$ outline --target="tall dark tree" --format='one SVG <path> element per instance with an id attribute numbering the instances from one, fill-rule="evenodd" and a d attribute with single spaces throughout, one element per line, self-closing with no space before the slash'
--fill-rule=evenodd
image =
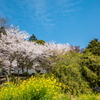
<path id="1" fill-rule="evenodd" d="M 7 35 L 5 31 L 5 28 L 8 28 L 9 26 L 8 22 L 10 21 L 6 18 L 4 18 L 0 16 L 0 38 L 2 33 L 4 34 L 2 35 Z"/>
<path id="2" fill-rule="evenodd" d="M 0 29 L 0 38 L 2 33 L 4 34 L 2 35 L 7 35 L 5 29 L 5 27 L 3 25 Z"/>
<path id="3" fill-rule="evenodd" d="M 84 52 L 84 53 L 88 51 L 91 52 L 92 52 L 92 54 L 100 56 L 100 41 L 99 43 L 98 39 L 94 38 L 94 39 L 90 41 Z"/>
<path id="4" fill-rule="evenodd" d="M 30 39 L 28 40 L 33 42 L 34 40 L 34 42 L 38 40 L 37 39 L 35 35 L 34 34 L 29 38 Z"/>

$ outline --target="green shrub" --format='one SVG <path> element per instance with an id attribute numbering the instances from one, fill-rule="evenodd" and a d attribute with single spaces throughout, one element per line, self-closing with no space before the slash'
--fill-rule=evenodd
<path id="1" fill-rule="evenodd" d="M 84 94 L 88 94 L 89 92 L 92 93 L 93 91 L 93 87 L 98 85 L 100 84 L 98 80 L 99 79 L 98 75 L 99 74 L 95 72 L 97 72 L 99 67 L 100 67 L 100 57 L 95 56 L 90 53 L 86 54 L 80 54 L 76 52 L 72 51 L 71 53 L 67 53 L 64 55 L 60 55 L 58 59 L 54 65 L 52 66 L 53 68 L 53 72 L 52 70 L 51 74 L 53 73 L 58 82 L 60 82 L 65 85 L 66 89 L 65 93 L 66 92 L 70 91 L 72 95 L 78 95 L 82 93 Z M 95 67 L 95 68 L 93 67 L 94 65 Z M 50 76 L 49 73 L 48 75 Z"/>

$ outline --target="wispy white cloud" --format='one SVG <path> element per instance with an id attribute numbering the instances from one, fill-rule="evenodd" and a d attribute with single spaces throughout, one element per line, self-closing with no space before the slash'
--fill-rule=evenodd
<path id="1" fill-rule="evenodd" d="M 73 0 L 59 0 L 56 2 L 58 7 L 57 12 L 59 12 L 63 14 L 61 15 L 65 14 L 64 15 L 69 13 L 72 12 L 76 11 L 75 7 L 77 6 L 78 7 L 77 5 L 82 2 L 84 1 L 80 0 L 75 0 L 77 1 Z M 59 10 L 58 11 L 58 9 L 59 9 Z"/>
<path id="2" fill-rule="evenodd" d="M 25 1 L 29 10 L 31 18 L 34 20 L 36 20 L 47 28 L 48 27 L 52 27 L 56 26 L 55 19 L 56 21 L 56 14 L 61 14 L 61 16 L 62 16 L 71 12 L 75 12 L 73 11 L 77 10 L 73 7 L 79 4 L 79 3 L 83 1 L 81 0 L 77 0 L 76 2 L 73 0 L 54 0 L 56 1 L 52 0 L 48 1 L 50 0 L 27 0 Z"/>
<path id="3" fill-rule="evenodd" d="M 8 10 L 10 13 L 9 15 L 16 13 L 15 16 L 17 15 L 18 16 L 22 16 L 21 19 L 21 20 L 25 20 L 27 16 L 28 17 L 32 20 L 33 20 L 33 24 L 34 22 L 38 23 L 37 22 L 42 25 L 48 30 L 49 30 L 48 28 L 52 29 L 52 28 L 56 26 L 56 20 L 60 20 L 56 18 L 59 18 L 59 14 L 61 18 L 62 17 L 68 14 L 70 14 L 70 12 L 72 12 L 76 11 L 75 6 L 78 7 L 75 5 L 81 4 L 79 3 L 83 1 L 81 0 L 75 0 L 77 1 L 73 0 L 23 0 L 25 1 L 17 0 L 11 0 L 11 3 L 9 0 L 9 6 L 11 7 L 7 8 L 6 4 L 7 6 L 7 2 L 2 2 L 2 4 L 0 4 L 1 7 L 2 5 L 2 10 L 4 7 L 4 10 L 5 14 Z M 14 9 L 18 7 L 21 10 Z"/>
<path id="4" fill-rule="evenodd" d="M 31 17 L 34 22 L 36 21 L 36 24 L 38 21 L 40 25 L 41 23 L 48 31 L 48 28 L 54 27 L 55 25 L 54 21 L 53 23 L 54 20 L 52 15 L 51 8 L 52 7 L 48 6 L 50 2 L 51 1 L 43 0 L 29 0 L 31 1 L 26 0 L 25 2 L 27 5 L 28 11 L 29 9 L 30 15 Z"/>

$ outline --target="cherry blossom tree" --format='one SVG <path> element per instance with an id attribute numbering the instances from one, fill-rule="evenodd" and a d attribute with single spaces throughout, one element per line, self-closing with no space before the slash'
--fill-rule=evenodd
<path id="1" fill-rule="evenodd" d="M 7 29 L 6 30 L 7 35 L 3 35 L 2 33 L 2 36 L 0 38 L 0 58 L 3 60 L 7 60 L 5 61 L 6 65 L 5 68 L 10 74 L 11 76 L 11 71 L 14 66 L 17 66 L 17 68 L 20 68 L 18 67 L 21 66 L 23 70 L 24 68 L 20 65 L 21 63 L 26 61 L 26 63 L 24 65 L 26 64 L 27 66 L 27 73 L 28 71 L 28 66 L 33 63 L 32 62 L 36 61 L 36 59 L 40 58 L 42 60 L 46 57 L 54 56 L 58 56 L 56 55 L 61 52 L 64 54 L 64 53 L 69 50 L 68 44 L 64 45 L 63 44 L 59 44 L 55 45 L 54 41 L 53 43 L 45 43 L 44 45 L 40 45 L 34 42 L 27 41 L 23 41 L 29 37 L 29 34 L 24 31 L 20 31 L 18 27 L 11 26 L 11 28 Z M 12 64 L 14 61 L 15 59 L 17 63 Z M 19 69 L 18 69 L 18 71 L 21 70 Z M 8 60 L 9 64 L 7 62 Z"/>

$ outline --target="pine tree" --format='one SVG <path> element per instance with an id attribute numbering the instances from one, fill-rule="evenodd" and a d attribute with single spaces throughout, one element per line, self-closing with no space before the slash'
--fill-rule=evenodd
<path id="1" fill-rule="evenodd" d="M 29 39 L 29 41 L 33 41 L 31 42 L 36 41 L 37 41 L 37 39 L 35 35 L 33 34 Z"/>

